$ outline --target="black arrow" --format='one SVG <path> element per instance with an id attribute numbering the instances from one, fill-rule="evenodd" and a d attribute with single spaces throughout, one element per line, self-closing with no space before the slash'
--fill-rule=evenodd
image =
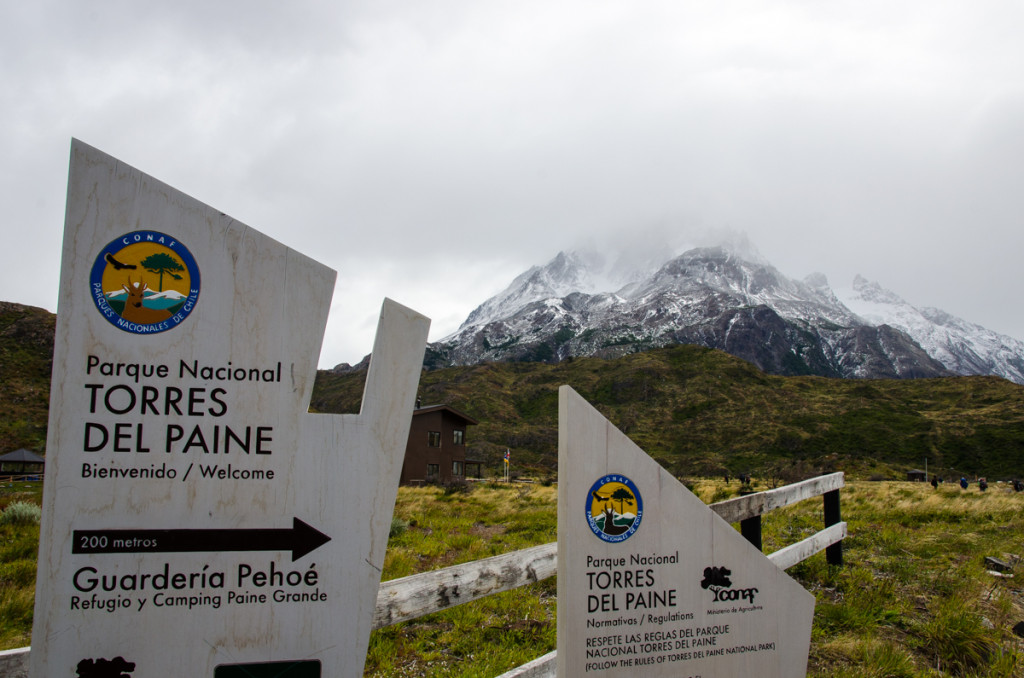
<path id="1" fill-rule="evenodd" d="M 73 530 L 72 554 L 151 553 L 252 551 L 292 551 L 292 562 L 328 542 L 331 538 L 295 517 L 292 528 L 274 529 L 135 529 Z"/>

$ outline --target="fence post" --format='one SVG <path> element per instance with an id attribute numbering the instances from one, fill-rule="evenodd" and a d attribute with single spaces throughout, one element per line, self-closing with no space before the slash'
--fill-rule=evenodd
<path id="1" fill-rule="evenodd" d="M 741 535 L 746 539 L 760 551 L 762 551 L 762 524 L 761 515 L 757 515 L 740 521 L 740 525 Z"/>
<path id="2" fill-rule="evenodd" d="M 824 506 L 824 522 L 826 528 L 841 522 L 840 498 L 838 489 L 823 494 Z M 843 557 L 842 540 L 836 543 L 826 547 L 826 560 L 829 565 L 843 566 Z"/>

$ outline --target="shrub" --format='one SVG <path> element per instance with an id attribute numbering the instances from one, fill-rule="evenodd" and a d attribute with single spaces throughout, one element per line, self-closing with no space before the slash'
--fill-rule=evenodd
<path id="1" fill-rule="evenodd" d="M 393 517 L 391 523 L 389 533 L 389 537 L 395 537 L 405 532 L 411 524 L 407 521 L 397 517 Z"/>
<path id="2" fill-rule="evenodd" d="M 708 503 L 713 504 L 722 501 L 726 500 L 732 497 L 732 492 L 726 487 L 720 487 L 715 490 Z"/>
<path id="3" fill-rule="evenodd" d="M 940 666 L 954 675 L 963 676 L 986 666 L 998 647 L 979 616 L 968 609 L 964 602 L 958 598 L 952 597 L 941 602 L 934 617 L 920 626 L 919 633 L 922 649 L 926 654 L 935 658 Z"/>
<path id="4" fill-rule="evenodd" d="M 443 492 L 444 495 L 466 494 L 472 493 L 473 485 L 464 479 L 454 479 L 444 485 Z"/>
<path id="5" fill-rule="evenodd" d="M 0 515 L 0 525 L 24 525 L 39 524 L 41 516 L 41 508 L 37 505 L 30 502 L 17 501 L 10 504 Z"/>

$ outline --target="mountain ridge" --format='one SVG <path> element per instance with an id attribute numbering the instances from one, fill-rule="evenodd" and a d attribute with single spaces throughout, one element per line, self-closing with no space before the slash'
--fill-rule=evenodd
<path id="1" fill-rule="evenodd" d="M 596 254 L 561 251 L 545 266 L 534 266 L 515 278 L 509 286 L 475 308 L 456 332 L 429 346 L 427 364 L 433 368 L 497 360 L 554 362 L 583 356 L 610 357 L 677 343 L 695 343 L 731 353 L 774 375 L 810 374 L 848 378 L 912 378 L 991 374 L 1024 384 L 1024 344 L 935 309 L 914 309 L 894 294 L 858 277 L 857 291 L 841 299 L 820 272 L 799 280 L 789 279 L 756 253 L 741 255 L 726 247 L 693 248 L 652 268 L 618 269 Z"/>
<path id="2" fill-rule="evenodd" d="M 903 479 L 906 470 L 928 464 L 934 473 L 1009 479 L 1024 473 L 1024 387 L 992 376 L 863 380 L 765 374 L 747 361 L 702 346 L 678 344 L 610 359 L 586 357 L 549 364 L 537 362 L 490 362 L 423 371 L 418 392 L 424 403 L 446 403 L 478 420 L 467 440 L 467 457 L 483 461 L 489 473 L 500 474 L 506 449 L 510 449 L 515 468 L 543 475 L 557 471 L 558 387 L 567 383 L 669 471 L 680 476 L 711 476 L 749 472 L 764 478 L 770 474 L 786 476 L 786 482 L 841 469 L 851 477 Z M 320 371 L 314 389 L 312 408 L 324 412 L 358 412 L 366 371 Z"/>

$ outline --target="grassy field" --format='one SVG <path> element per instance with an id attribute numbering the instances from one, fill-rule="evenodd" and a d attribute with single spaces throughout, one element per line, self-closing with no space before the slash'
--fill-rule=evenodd
<path id="1" fill-rule="evenodd" d="M 828 567 L 822 553 L 789 570 L 817 598 L 808 675 L 816 678 L 961 676 L 1024 677 L 1024 644 L 1011 629 L 1024 619 L 1024 591 L 1019 579 L 995 577 L 985 571 L 985 555 L 1014 563 L 1024 550 L 1024 493 L 1014 493 L 1006 484 L 993 484 L 987 492 L 947 485 L 934 489 L 920 482 L 851 482 L 842 492 L 842 512 L 850 530 L 843 568 Z M 374 632 L 367 657 L 366 676 L 476 676 L 490 678 L 555 648 L 556 583 L 553 579 Z M 467 492 L 427 488 L 400 489 L 384 571 L 385 580 L 554 541 L 556 537 L 556 488 L 539 485 L 482 485 Z M 37 526 L 0 523 L 0 649 L 29 645 Z M 822 529 L 822 501 L 813 499 L 764 516 L 764 551 L 770 552 Z M 735 495 L 740 486 L 713 480 L 694 481 L 693 490 L 707 503 Z M 39 503 L 38 487 L 3 488 L 0 509 L 16 501 Z"/>

